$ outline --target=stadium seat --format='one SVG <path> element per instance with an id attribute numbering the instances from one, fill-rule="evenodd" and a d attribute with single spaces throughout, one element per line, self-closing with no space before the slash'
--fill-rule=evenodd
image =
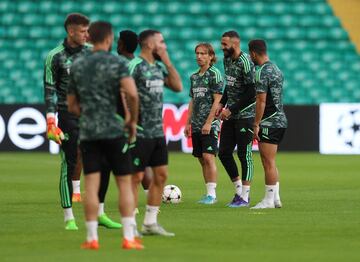
<path id="1" fill-rule="evenodd" d="M 340 22 L 338 18 L 330 14 L 327 15 L 323 16 L 322 16 L 320 21 L 320 25 L 326 27 L 341 27 Z"/>
<path id="2" fill-rule="evenodd" d="M 27 13 L 29 14 L 25 14 L 22 18 L 22 24 L 26 26 L 38 26 L 42 24 L 44 20 L 43 17 L 40 16 L 36 13 Z"/>
<path id="3" fill-rule="evenodd" d="M 136 14 L 141 13 L 138 11 L 142 9 L 142 3 L 139 3 L 135 1 L 127 1 L 121 4 L 123 8 L 122 9 L 122 13 Z"/>
<path id="4" fill-rule="evenodd" d="M 0 13 L 4 14 L 6 13 L 10 13 L 14 12 L 14 11 L 16 7 L 16 3 L 13 1 L 1 1 L 0 4 Z"/>
<path id="5" fill-rule="evenodd" d="M 66 1 L 61 4 L 58 10 L 64 14 L 67 14 L 73 12 L 78 12 L 80 8 L 80 4 L 79 4 L 75 1 Z"/>
<path id="6" fill-rule="evenodd" d="M 115 2 L 112 1 L 110 2 L 107 1 L 101 5 L 103 6 L 101 7 L 100 3 L 97 7 L 98 8 L 102 8 L 102 10 L 104 13 L 109 14 L 115 14 L 113 13 L 120 15 L 122 12 L 123 7 Z M 95 11 L 95 9 L 92 10 Z"/>
<path id="7" fill-rule="evenodd" d="M 168 14 L 171 16 L 175 14 L 183 14 L 187 12 L 185 12 L 186 8 L 181 2 L 175 1 L 165 1 L 167 2 L 163 2 L 163 13 Z"/>
<path id="8" fill-rule="evenodd" d="M 48 14 L 50 16 L 52 13 L 52 16 L 57 17 L 57 16 L 53 14 L 56 14 L 60 6 L 60 5 L 53 1 L 39 1 L 41 2 L 37 3 L 38 11 L 40 14 Z"/>
<path id="9" fill-rule="evenodd" d="M 81 4 L 81 9 L 79 10 L 85 14 L 85 15 L 89 15 L 93 13 L 95 13 L 100 10 L 99 9 L 96 1 L 86 1 Z"/>
<path id="10" fill-rule="evenodd" d="M 44 20 L 43 23 L 48 27 L 57 26 L 63 23 L 65 19 L 63 17 L 51 14 L 49 14 L 44 17 L 40 17 Z"/>
<path id="11" fill-rule="evenodd" d="M 50 36 L 53 38 L 57 39 L 61 39 L 65 37 L 65 30 L 63 26 L 53 26 L 55 27 L 47 28 L 42 29 L 45 30 L 49 30 L 50 32 Z"/>
<path id="12" fill-rule="evenodd" d="M 360 100 L 360 92 L 358 88 L 357 89 L 353 91 L 353 95 L 357 102 L 358 101 Z"/>
<path id="13" fill-rule="evenodd" d="M 296 40 L 300 40 L 304 39 L 306 34 L 304 29 L 300 27 L 290 27 L 292 28 L 288 28 L 288 30 L 284 33 L 287 39 L 292 40 L 290 39 Z"/>
<path id="14" fill-rule="evenodd" d="M 336 38 L 336 40 L 340 40 L 347 39 L 348 41 L 348 36 L 347 32 L 343 29 L 339 27 L 334 27 L 329 30 L 329 37 L 330 37 L 335 40 Z"/>
<path id="15" fill-rule="evenodd" d="M 158 2 L 148 1 L 150 2 L 145 2 L 143 6 L 143 10 L 148 14 L 156 16 L 158 14 L 164 13 L 163 12 L 163 4 Z"/>
<path id="16" fill-rule="evenodd" d="M 240 29 L 246 29 L 248 27 L 254 27 L 255 25 L 256 19 L 257 18 L 252 15 L 248 15 L 244 14 L 243 15 L 235 16 L 233 19 L 233 23 Z"/>
<path id="17" fill-rule="evenodd" d="M 1 22 L 3 26 L 8 26 L 16 24 L 19 24 L 21 20 L 21 17 L 13 13 L 5 13 L 1 14 Z M 2 27 L 3 30 L 6 28 Z"/>
<path id="18" fill-rule="evenodd" d="M 23 38 L 28 38 L 29 36 L 28 32 L 29 32 L 27 27 L 22 26 L 18 25 L 12 25 L 7 28 L 7 37 L 10 38 L 15 39 L 19 37 L 19 36 Z"/>
<path id="19" fill-rule="evenodd" d="M 34 13 L 37 11 L 38 7 L 37 8 L 37 3 L 36 3 L 32 1 L 26 0 L 17 3 L 17 12 L 21 14 Z"/>

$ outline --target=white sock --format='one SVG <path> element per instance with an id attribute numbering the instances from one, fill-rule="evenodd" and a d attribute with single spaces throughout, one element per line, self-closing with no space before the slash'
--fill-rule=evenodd
<path id="1" fill-rule="evenodd" d="M 133 241 L 135 236 L 135 232 L 136 224 L 135 217 L 131 216 L 133 217 L 122 217 L 123 233 L 123 237 L 128 240 L 131 241 Z"/>
<path id="2" fill-rule="evenodd" d="M 273 203 L 274 201 L 275 192 L 276 188 L 276 185 L 265 185 L 265 201 L 267 201 L 269 203 Z"/>
<path id="3" fill-rule="evenodd" d="M 64 210 L 64 220 L 65 222 L 70 220 L 74 219 L 74 217 L 73 212 L 71 206 L 70 208 L 66 208 L 62 209 Z"/>
<path id="4" fill-rule="evenodd" d="M 98 229 L 98 221 L 88 221 L 86 222 L 87 234 L 87 241 L 89 242 L 93 240 L 98 240 L 97 227 Z"/>
<path id="5" fill-rule="evenodd" d="M 242 188 L 241 197 L 244 201 L 248 202 L 250 190 L 250 186 L 246 185 L 243 185 Z"/>
<path id="6" fill-rule="evenodd" d="M 157 217 L 159 210 L 159 206 L 154 206 L 146 205 L 146 210 L 145 214 L 144 223 L 146 225 L 156 224 L 157 222 Z"/>
<path id="7" fill-rule="evenodd" d="M 80 194 L 80 180 L 72 180 L 73 192 L 73 193 Z"/>
<path id="8" fill-rule="evenodd" d="M 279 187 L 279 182 L 277 182 L 276 185 L 276 187 L 274 199 L 279 201 L 280 200 Z"/>
<path id="9" fill-rule="evenodd" d="M 99 203 L 98 216 L 100 216 L 104 214 L 104 203 Z"/>
<path id="10" fill-rule="evenodd" d="M 241 180 L 236 180 L 238 181 L 234 181 L 233 183 L 235 187 L 235 191 L 237 195 L 241 196 L 242 190 L 242 184 Z"/>
<path id="11" fill-rule="evenodd" d="M 144 189 L 145 195 L 148 196 L 149 189 Z"/>
<path id="12" fill-rule="evenodd" d="M 207 193 L 207 195 L 209 195 L 215 198 L 216 198 L 216 188 L 217 184 L 212 182 L 208 182 L 210 183 L 206 183 Z"/>

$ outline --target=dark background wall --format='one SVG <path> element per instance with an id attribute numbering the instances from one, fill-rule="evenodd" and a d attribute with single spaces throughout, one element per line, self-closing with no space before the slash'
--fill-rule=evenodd
<path id="1" fill-rule="evenodd" d="M 49 151 L 49 143 L 45 136 L 46 125 L 43 105 L 0 105 L 0 151 L 21 151 L 25 150 L 42 151 Z M 289 125 L 282 143 L 278 150 L 287 151 L 319 151 L 319 106 L 285 106 L 285 110 L 288 119 Z M 16 144 L 9 134 L 9 119 L 13 117 L 12 125 L 18 136 L 23 139 L 17 139 Z M 181 150 L 181 140 L 169 142 L 169 150 Z M 35 112 L 35 120 L 30 117 L 25 117 L 27 111 L 30 116 Z M 180 125 L 185 125 L 185 116 L 181 121 Z M 42 119 L 38 117 L 40 112 L 42 115 Z M 13 121 L 16 117 L 18 121 Z M 179 126 L 177 126 L 176 130 L 179 130 Z M 21 110 L 25 108 L 29 108 L 26 110 Z M 19 128 L 14 128 L 15 125 Z M 17 114 L 18 117 L 13 116 Z"/>
<path id="2" fill-rule="evenodd" d="M 288 128 L 286 132 L 283 140 L 279 147 L 279 150 L 286 151 L 319 151 L 319 106 L 313 105 L 315 106 L 285 106 L 284 110 L 285 110 L 288 120 Z"/>

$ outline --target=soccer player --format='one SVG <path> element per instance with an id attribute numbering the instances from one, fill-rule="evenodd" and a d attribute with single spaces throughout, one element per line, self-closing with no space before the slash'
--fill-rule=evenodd
<path id="1" fill-rule="evenodd" d="M 174 234 L 166 231 L 158 224 L 157 217 L 159 210 L 163 190 L 168 174 L 168 152 L 163 130 L 162 112 L 163 104 L 163 94 L 164 84 L 174 91 L 179 93 L 182 89 L 182 85 L 180 77 L 174 66 L 172 64 L 167 52 L 163 36 L 159 31 L 151 30 L 145 30 L 139 34 L 139 42 L 141 49 L 140 56 L 132 60 L 129 65 L 130 72 L 134 79 L 138 90 L 140 101 L 139 124 L 143 129 L 138 131 L 138 133 L 135 147 L 132 152 L 135 174 L 133 177 L 133 186 L 137 204 L 137 197 L 138 187 L 143 178 L 145 167 L 151 166 L 153 171 L 153 179 L 149 189 L 145 216 L 142 231 L 144 235 L 154 235 L 174 236 Z"/>
<path id="2" fill-rule="evenodd" d="M 61 204 L 64 210 L 65 229 L 70 230 L 78 230 L 72 210 L 72 179 L 77 161 L 77 157 L 78 121 L 77 117 L 67 112 L 66 96 L 66 92 L 69 79 L 69 72 L 72 62 L 77 58 L 85 54 L 86 49 L 85 43 L 87 39 L 89 20 L 85 15 L 73 13 L 67 16 L 64 24 L 67 35 L 64 42 L 48 53 L 45 63 L 44 83 L 46 108 L 47 130 L 48 138 L 61 145 L 61 149 L 60 153 L 62 161 L 61 165 L 60 190 Z M 56 124 L 55 115 L 56 111 L 58 114 L 58 127 Z M 65 140 L 64 132 L 68 138 Z"/>
<path id="3" fill-rule="evenodd" d="M 240 38 L 237 32 L 233 31 L 228 31 L 223 34 L 221 40 L 221 45 L 224 55 L 224 67 L 226 78 L 226 83 L 225 90 L 216 113 L 223 121 L 220 138 L 219 157 L 223 165 L 235 187 L 235 193 L 234 197 L 228 206 L 231 207 L 249 207 L 249 199 L 250 185 L 253 175 L 253 166 L 252 149 L 254 112 L 255 108 L 255 93 L 254 78 L 255 70 L 254 65 L 249 56 L 240 50 Z M 233 156 L 233 150 L 237 145 L 237 154 L 241 164 L 242 171 L 240 180 L 237 166 Z"/>
<path id="4" fill-rule="evenodd" d="M 100 175 L 103 158 L 107 160 L 114 174 L 119 191 L 119 209 L 122 217 L 123 229 L 123 237 L 122 248 L 127 249 L 140 249 L 144 248 L 134 237 L 136 223 L 133 215 L 134 205 L 134 199 L 131 182 L 132 167 L 131 162 L 131 156 L 128 150 L 128 143 L 135 139 L 138 110 L 138 96 L 134 81 L 129 75 L 127 63 L 123 58 L 114 56 L 110 52 L 114 37 L 111 24 L 106 22 L 99 21 L 91 24 L 89 30 L 90 41 L 94 46 L 91 54 L 81 57 L 72 65 L 67 99 L 70 112 L 80 116 L 80 140 L 85 178 L 85 198 L 84 202 L 87 232 L 87 240 L 80 246 L 84 249 L 99 249 L 97 229 L 98 224 L 97 215 L 99 204 L 98 194 L 100 183 Z M 120 97 L 120 89 L 125 92 L 129 101 L 130 113 L 129 121 L 124 123 L 117 114 L 117 104 Z M 128 130 L 128 138 L 125 136 Z"/>
<path id="5" fill-rule="evenodd" d="M 265 198 L 251 209 L 276 208 L 282 208 L 279 192 L 279 175 L 275 160 L 279 143 L 281 142 L 287 127 L 287 119 L 283 107 L 282 97 L 283 89 L 283 75 L 279 68 L 274 63 L 270 61 L 267 52 L 267 48 L 265 40 L 251 40 L 248 45 L 252 61 L 260 67 L 256 73 L 256 105 L 254 127 L 254 137 L 259 143 L 259 150 L 265 174 Z"/>
<path id="6" fill-rule="evenodd" d="M 127 61 L 129 61 L 134 57 L 133 53 L 136 49 L 138 44 L 137 37 L 136 33 L 131 31 L 126 30 L 120 32 L 120 37 L 117 44 L 117 51 L 119 55 Z M 103 160 L 101 174 L 99 197 L 100 204 L 99 205 L 99 216 L 104 216 L 104 204 L 105 198 L 109 183 L 110 178 L 111 168 L 108 162 L 104 158 Z M 126 123 L 129 119 L 130 113 L 127 106 L 124 91 L 121 91 L 120 96 L 122 97 L 117 102 L 117 111 L 118 115 L 122 117 Z M 112 224 L 113 221 L 109 220 L 108 223 L 120 229 L 121 224 L 115 223 L 117 224 Z"/>
<path id="7" fill-rule="evenodd" d="M 119 32 L 119 38 L 117 44 L 117 53 L 125 58 L 129 61 L 131 61 L 134 57 L 135 59 L 134 52 L 136 51 L 138 44 L 138 37 L 136 33 L 130 30 L 124 30 Z"/>
<path id="8" fill-rule="evenodd" d="M 122 56 L 128 60 L 130 62 L 134 57 L 135 59 L 134 53 L 137 48 L 138 44 L 138 37 L 136 33 L 130 30 L 124 30 L 119 33 L 119 37 L 117 45 L 117 50 L 118 54 Z M 148 190 L 153 176 L 151 167 L 146 167 L 145 170 L 144 177 L 141 183 L 146 194 L 147 195 L 148 194 Z"/>
<path id="9" fill-rule="evenodd" d="M 66 97 L 66 93 L 68 85 L 71 64 L 78 58 L 87 54 L 89 51 L 90 46 L 86 44 L 88 36 L 89 19 L 84 15 L 76 13 L 72 13 L 66 17 L 64 25 L 67 35 L 62 44 L 61 44 L 49 52 L 46 58 L 45 64 L 44 81 L 47 127 L 47 134 L 48 138 L 61 145 L 60 157 L 61 155 L 60 191 L 61 205 L 64 211 L 65 230 L 78 230 L 72 210 L 72 192 L 73 190 L 72 179 L 74 172 L 79 175 L 81 172 L 81 163 L 79 163 L 80 158 L 78 150 L 79 124 L 78 117 L 68 112 Z M 100 224 L 110 228 L 120 228 L 121 224 L 111 221 L 104 212 L 98 216 Z M 56 111 L 58 114 L 58 125 L 56 124 L 55 115 Z M 105 194 L 105 192 L 101 193 L 98 194 Z"/>
<path id="10" fill-rule="evenodd" d="M 196 59 L 197 63 L 200 67 L 197 72 L 191 75 L 190 80 L 190 95 L 191 99 L 189 103 L 187 123 L 184 131 L 186 138 L 191 136 L 193 148 L 193 155 L 198 158 L 202 169 L 203 176 L 205 181 L 207 192 L 205 196 L 197 203 L 206 204 L 214 204 L 216 200 L 217 170 L 215 159 L 218 149 L 218 133 L 220 130 L 220 120 L 215 119 L 215 113 L 221 98 L 223 86 L 224 82 L 220 72 L 214 65 L 216 61 L 215 51 L 210 43 L 200 43 L 195 48 Z"/>

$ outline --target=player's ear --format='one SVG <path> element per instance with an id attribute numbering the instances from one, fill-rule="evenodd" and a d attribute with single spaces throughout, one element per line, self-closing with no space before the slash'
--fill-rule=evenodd
<path id="1" fill-rule="evenodd" d="M 233 38 L 231 39 L 232 43 L 232 47 L 235 48 L 240 47 L 240 40 L 236 38 Z"/>
<path id="2" fill-rule="evenodd" d="M 106 39 L 107 40 L 105 40 L 107 45 L 110 47 L 112 46 L 113 40 L 113 35 L 109 35 Z"/>
<path id="3" fill-rule="evenodd" d="M 149 49 L 154 49 L 156 45 L 155 46 L 155 41 L 154 37 L 149 37 L 145 43 Z"/>
<path id="4" fill-rule="evenodd" d="M 75 33 L 75 29 L 73 25 L 69 25 L 67 29 L 67 32 L 70 37 L 73 37 Z"/>
<path id="5" fill-rule="evenodd" d="M 258 55 L 257 53 L 253 51 L 253 56 L 255 61 L 257 59 Z"/>
<path id="6" fill-rule="evenodd" d="M 74 31 L 72 27 L 68 27 L 67 33 L 71 38 L 74 34 Z"/>
<path id="7" fill-rule="evenodd" d="M 210 64 L 211 62 L 214 58 L 214 56 L 213 55 L 208 53 L 210 60 Z"/>

